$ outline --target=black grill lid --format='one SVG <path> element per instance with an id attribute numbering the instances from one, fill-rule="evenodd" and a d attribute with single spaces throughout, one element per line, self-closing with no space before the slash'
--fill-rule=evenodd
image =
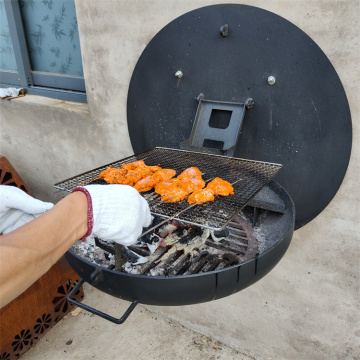
<path id="1" fill-rule="evenodd" d="M 251 110 L 246 112 L 234 156 L 236 157 L 283 164 L 283 169 L 275 179 L 290 193 L 296 207 L 296 228 L 300 227 L 310 221 L 322 211 L 332 199 L 341 184 L 347 168 L 351 150 L 352 135 L 350 111 L 345 93 L 338 75 L 326 56 L 310 37 L 290 22 L 270 12 L 250 6 L 234 4 L 222 4 L 197 9 L 177 18 L 160 31 L 145 48 L 134 70 L 130 84 L 127 104 L 129 132 L 134 151 L 138 153 L 157 146 L 177 148 L 190 137 L 198 104 L 196 99 L 202 92 L 208 100 L 243 103 L 251 97 L 255 104 Z"/>

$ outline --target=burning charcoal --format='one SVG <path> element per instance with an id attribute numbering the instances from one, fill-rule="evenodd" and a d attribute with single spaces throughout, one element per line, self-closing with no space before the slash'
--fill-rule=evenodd
<path id="1" fill-rule="evenodd" d="M 133 251 L 139 255 L 146 257 L 150 255 L 150 254 L 151 253 L 146 250 L 142 248 L 140 248 L 133 246 L 128 246 L 128 249 L 132 251 Z"/>
<path id="2" fill-rule="evenodd" d="M 164 245 L 169 246 L 170 246 L 176 243 L 182 239 L 185 239 L 188 234 L 190 226 L 182 226 L 184 227 L 180 227 L 173 232 L 164 239 Z"/>
<path id="3" fill-rule="evenodd" d="M 198 249 L 205 244 L 206 240 L 210 234 L 210 230 L 202 228 L 194 227 L 189 227 L 186 232 L 183 232 L 184 236 L 180 237 L 178 236 L 179 240 L 172 244 L 173 246 L 163 255 L 161 259 L 161 264 L 167 259 L 178 251 L 182 251 L 186 254 L 192 254 L 190 255 L 196 254 Z M 170 235 L 165 239 L 165 243 L 168 238 L 172 236 L 175 232 Z"/>
<path id="4" fill-rule="evenodd" d="M 222 230 L 217 230 L 211 231 L 211 235 L 212 239 L 216 242 L 223 240 L 229 236 L 229 232 L 228 228 L 224 227 L 226 228 L 220 229 Z"/>
<path id="5" fill-rule="evenodd" d="M 126 246 L 122 246 L 121 251 L 122 253 L 125 257 L 128 262 L 133 265 L 137 265 L 142 264 L 148 261 L 148 259 L 135 253 L 134 251 L 129 250 Z"/>
<path id="6" fill-rule="evenodd" d="M 163 239 L 156 234 L 154 233 L 148 233 L 138 239 L 134 246 L 139 247 L 145 247 L 145 245 L 149 249 L 151 254 L 155 252 L 155 251 L 158 247 Z"/>
<path id="7" fill-rule="evenodd" d="M 160 244 L 160 242 L 163 240 L 159 236 L 155 234 L 151 234 L 146 240 L 145 242 L 151 253 L 154 253 L 156 249 L 157 249 Z"/>
<path id="8" fill-rule="evenodd" d="M 173 220 L 173 221 L 169 222 L 158 229 L 160 230 L 157 232 L 160 236 L 164 238 L 165 237 L 174 232 L 180 225 L 181 224 L 177 222 Z"/>

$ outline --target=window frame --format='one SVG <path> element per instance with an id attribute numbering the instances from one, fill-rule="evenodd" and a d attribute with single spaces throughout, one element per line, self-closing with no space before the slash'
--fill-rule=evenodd
<path id="1" fill-rule="evenodd" d="M 18 0 L 4 0 L 5 10 L 7 18 L 17 66 L 17 71 L 7 70 L 0 70 L 0 87 L 19 86 L 26 89 L 28 95 L 38 95 L 63 100 L 87 103 L 85 84 L 84 78 L 70 75 L 35 71 L 31 71 L 31 66 L 20 7 Z"/>

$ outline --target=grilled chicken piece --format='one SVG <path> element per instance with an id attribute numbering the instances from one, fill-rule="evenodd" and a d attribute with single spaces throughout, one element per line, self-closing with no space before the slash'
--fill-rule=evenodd
<path id="1" fill-rule="evenodd" d="M 234 194 L 234 190 L 231 184 L 228 182 L 218 177 L 217 177 L 209 183 L 206 188 L 212 190 L 215 195 L 227 196 L 231 194 Z"/>
<path id="2" fill-rule="evenodd" d="M 160 170 L 163 169 L 159 166 L 147 166 L 143 160 L 139 160 L 132 163 L 127 163 L 122 165 L 122 168 L 129 171 L 130 170 L 134 170 L 141 167 L 143 168 L 147 168 L 151 170 L 151 172 L 155 172 Z"/>
<path id="3" fill-rule="evenodd" d="M 125 180 L 121 183 L 124 184 L 133 186 L 134 185 L 140 180 L 146 176 L 150 174 L 151 174 L 151 170 L 146 167 L 139 167 L 134 170 L 129 171 L 125 177 Z"/>
<path id="4" fill-rule="evenodd" d="M 188 201 L 189 204 L 201 204 L 210 201 L 214 201 L 214 194 L 212 190 L 206 188 L 204 189 L 198 190 L 194 192 L 189 196 Z"/>
<path id="5" fill-rule="evenodd" d="M 168 192 L 170 192 L 176 189 L 179 185 L 180 181 L 176 178 L 174 179 L 172 179 L 165 181 L 158 182 L 155 186 L 155 192 L 161 195 L 165 195 Z"/>
<path id="6" fill-rule="evenodd" d="M 163 169 L 159 166 L 146 166 L 154 173 L 160 170 L 161 170 Z"/>
<path id="7" fill-rule="evenodd" d="M 201 173 L 199 169 L 195 168 L 188 168 L 181 174 L 175 179 L 171 182 L 165 183 L 158 186 L 155 190 L 158 193 L 162 195 L 162 201 L 174 203 L 186 199 L 189 194 L 204 187 L 205 183 L 201 177 Z"/>
<path id="8" fill-rule="evenodd" d="M 189 193 L 187 191 L 183 190 L 180 188 L 175 188 L 175 189 L 169 192 L 168 192 L 161 197 L 161 201 L 167 203 L 173 203 L 178 202 L 182 200 L 186 199 Z"/>
<path id="9" fill-rule="evenodd" d="M 127 170 L 118 168 L 114 168 L 108 167 L 106 170 L 100 173 L 99 178 L 103 179 L 104 180 L 108 183 L 113 184 L 117 184 L 122 183 L 123 179 L 124 180 L 127 173 Z"/>
<path id="10" fill-rule="evenodd" d="M 175 170 L 171 169 L 162 169 L 140 180 L 135 184 L 134 188 L 140 192 L 144 192 L 149 190 L 153 188 L 157 183 L 163 180 L 168 180 L 172 178 L 176 173 Z"/>
<path id="11" fill-rule="evenodd" d="M 137 182 L 134 186 L 134 188 L 140 192 L 144 192 L 149 190 L 153 188 L 157 183 L 158 182 L 154 179 L 153 174 L 149 175 L 148 175 L 142 179 Z"/>
<path id="12" fill-rule="evenodd" d="M 127 163 L 122 165 L 122 168 L 128 170 L 128 171 L 133 170 L 134 170 L 139 167 L 146 167 L 146 166 L 143 160 L 139 160 L 132 163 Z"/>
<path id="13" fill-rule="evenodd" d="M 158 171 L 153 174 L 154 179 L 158 181 L 164 181 L 169 180 L 175 176 L 176 172 L 175 170 L 171 169 L 163 169 Z"/>
<path id="14" fill-rule="evenodd" d="M 192 193 L 194 191 L 202 189 L 205 185 L 205 181 L 201 178 L 201 175 L 198 176 L 200 177 L 196 177 L 182 181 L 180 182 L 179 187 L 180 188 L 188 192 L 188 194 Z"/>
<path id="15" fill-rule="evenodd" d="M 179 180 L 183 180 L 185 181 L 188 179 L 193 178 L 199 176 L 201 176 L 201 171 L 196 167 L 190 167 L 185 170 L 177 177 Z"/>
<path id="16" fill-rule="evenodd" d="M 230 183 L 222 179 L 217 177 L 209 183 L 205 189 L 199 190 L 194 192 L 189 196 L 188 200 L 189 204 L 200 204 L 204 203 L 208 201 L 214 201 L 214 195 L 227 196 L 234 193 L 234 189 Z"/>
<path id="17" fill-rule="evenodd" d="M 109 167 L 99 175 L 99 179 L 100 178 L 111 184 L 119 184 L 130 185 L 132 186 L 147 175 L 158 172 L 163 169 L 159 166 L 147 166 L 143 160 L 139 160 L 132 163 L 123 164 L 121 168 L 111 168 Z M 146 191 L 145 189 L 141 191 Z M 175 171 L 173 169 L 175 175 Z"/>

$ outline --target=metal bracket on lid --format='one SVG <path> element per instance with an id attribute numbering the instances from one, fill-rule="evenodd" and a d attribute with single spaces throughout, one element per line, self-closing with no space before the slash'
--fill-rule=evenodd
<path id="1" fill-rule="evenodd" d="M 196 98 L 199 103 L 195 117 L 191 134 L 189 139 L 180 144 L 181 149 L 191 150 L 216 154 L 229 156 L 233 156 L 236 145 L 246 110 L 251 108 L 255 102 L 250 98 L 244 103 L 227 102 L 211 100 L 206 100 L 202 93 Z"/>

